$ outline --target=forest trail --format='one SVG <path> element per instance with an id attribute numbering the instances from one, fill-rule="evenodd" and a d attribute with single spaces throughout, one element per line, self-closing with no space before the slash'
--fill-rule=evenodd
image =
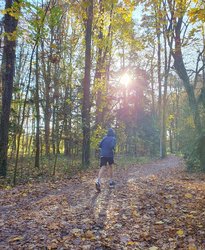
<path id="1" fill-rule="evenodd" d="M 165 159 L 146 164 L 128 166 L 123 168 L 119 166 L 115 167 L 115 179 L 117 184 L 115 189 L 108 189 L 107 178 L 103 179 L 101 192 L 97 193 L 94 187 L 94 183 L 98 170 L 90 170 L 85 173 L 81 173 L 71 179 L 66 179 L 40 183 L 32 183 L 5 190 L 0 190 L 0 249 L 37 249 L 102 250 L 107 249 L 120 250 L 126 249 L 171 250 L 176 249 L 205 250 L 205 176 L 186 173 L 183 160 L 175 156 L 170 156 Z"/>

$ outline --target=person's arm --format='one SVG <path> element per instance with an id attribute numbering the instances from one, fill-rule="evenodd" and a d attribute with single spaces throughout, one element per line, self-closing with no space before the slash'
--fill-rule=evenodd
<path id="1" fill-rule="evenodd" d="M 114 136 L 113 138 L 112 147 L 114 151 L 116 144 L 116 138 Z"/>
<path id="2" fill-rule="evenodd" d="M 99 144 L 99 148 L 102 148 L 102 144 L 105 138 L 106 137 L 104 137 Z"/>

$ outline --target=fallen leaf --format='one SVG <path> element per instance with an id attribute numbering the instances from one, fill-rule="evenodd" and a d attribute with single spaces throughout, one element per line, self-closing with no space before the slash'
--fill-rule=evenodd
<path id="1" fill-rule="evenodd" d="M 191 199 L 193 196 L 192 194 L 188 193 L 186 195 L 185 193 L 185 198 Z"/>
<path id="2" fill-rule="evenodd" d="M 148 249 L 150 250 L 158 250 L 159 248 L 155 246 L 153 246 Z"/>
<path id="3" fill-rule="evenodd" d="M 136 245 L 136 242 L 130 241 L 129 242 L 128 240 L 127 245 L 133 246 L 131 245 Z"/>
<path id="4" fill-rule="evenodd" d="M 75 228 L 71 230 L 71 233 L 75 236 L 80 236 L 82 232 L 82 230 L 77 228 Z"/>
<path id="5" fill-rule="evenodd" d="M 181 229 L 177 231 L 177 235 L 181 237 L 185 236 L 184 235 L 184 231 Z"/>
<path id="6" fill-rule="evenodd" d="M 21 236 L 16 236 L 14 237 L 10 239 L 9 238 L 9 242 L 19 241 L 23 240 L 23 237 Z"/>
<path id="7" fill-rule="evenodd" d="M 162 221 L 158 221 L 154 224 L 159 225 L 161 225 L 165 223 Z"/>
<path id="8" fill-rule="evenodd" d="M 138 217 L 139 215 L 140 214 L 136 212 L 138 211 L 133 211 L 132 214 L 134 217 Z"/>
<path id="9" fill-rule="evenodd" d="M 194 245 L 189 245 L 188 248 L 188 250 L 197 250 L 197 247 Z"/>
<path id="10" fill-rule="evenodd" d="M 85 232 L 85 237 L 89 239 L 95 239 L 95 237 L 92 231 L 89 230 Z"/>

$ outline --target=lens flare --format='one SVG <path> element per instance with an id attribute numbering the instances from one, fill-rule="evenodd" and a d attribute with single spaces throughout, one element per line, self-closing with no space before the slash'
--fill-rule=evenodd
<path id="1" fill-rule="evenodd" d="M 120 83 L 126 87 L 127 87 L 131 80 L 130 76 L 126 73 L 121 77 L 120 82 Z"/>

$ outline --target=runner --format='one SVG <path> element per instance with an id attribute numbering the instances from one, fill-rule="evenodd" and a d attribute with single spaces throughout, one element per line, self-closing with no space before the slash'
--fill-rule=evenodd
<path id="1" fill-rule="evenodd" d="M 116 185 L 115 184 L 113 180 L 113 173 L 114 155 L 114 151 L 116 144 L 116 139 L 115 134 L 112 128 L 111 128 L 109 129 L 108 130 L 107 135 L 103 138 L 99 145 L 100 151 L 100 170 L 95 184 L 97 191 L 101 191 L 101 178 L 103 173 L 107 168 L 109 172 L 110 181 L 109 184 L 110 188 L 112 188 Z"/>

